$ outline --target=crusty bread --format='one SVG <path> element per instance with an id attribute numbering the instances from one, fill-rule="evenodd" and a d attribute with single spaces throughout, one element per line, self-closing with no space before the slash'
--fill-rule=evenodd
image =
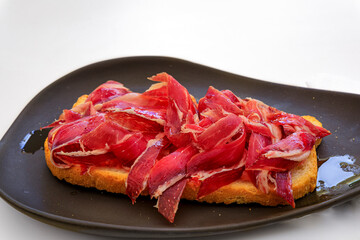
<path id="1" fill-rule="evenodd" d="M 57 168 L 50 160 L 50 151 L 47 139 L 44 144 L 46 163 L 53 175 L 60 179 L 75 185 L 87 187 L 93 187 L 100 190 L 105 190 L 109 192 L 126 194 L 125 184 L 128 173 L 124 170 L 95 167 L 90 168 L 89 171 L 82 175 L 80 166 L 73 166 L 69 168 Z M 277 195 L 275 191 L 271 191 L 267 194 L 262 192 L 254 186 L 251 182 L 239 180 L 221 188 L 199 200 L 211 203 L 226 203 L 224 204 L 236 203 L 240 204 L 245 203 L 257 203 L 268 206 L 285 205 L 289 205 L 286 201 Z M 292 186 L 294 199 L 298 199 L 311 192 L 315 189 L 317 176 L 317 159 L 315 147 L 320 144 L 319 140 L 313 148 L 309 157 L 305 161 L 295 168 L 291 170 L 292 178 Z M 183 199 L 196 200 L 197 193 L 199 189 L 199 185 L 194 181 L 188 181 L 182 196 Z M 316 125 L 321 126 L 322 124 L 312 116 L 302 116 L 306 119 Z M 82 103 L 86 100 L 87 95 L 82 95 L 74 105 L 75 106 Z M 142 194 L 147 195 L 146 190 Z"/>

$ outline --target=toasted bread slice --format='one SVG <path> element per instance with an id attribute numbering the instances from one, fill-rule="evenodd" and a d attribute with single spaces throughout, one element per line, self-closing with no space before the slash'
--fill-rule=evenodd
<path id="1" fill-rule="evenodd" d="M 101 190 L 105 190 L 109 192 L 125 194 L 126 190 L 125 184 L 128 174 L 127 170 L 95 167 L 91 167 L 85 174 L 82 174 L 82 170 L 80 166 L 75 165 L 69 168 L 57 168 L 50 160 L 50 156 L 51 152 L 48 146 L 48 141 L 46 140 L 44 145 L 46 162 L 52 174 L 59 179 L 75 185 L 79 185 L 85 187 L 92 187 Z M 257 203 L 268 206 L 285 205 L 289 205 L 286 201 L 277 195 L 275 191 L 271 191 L 267 194 L 262 192 L 254 186 L 250 181 L 239 180 L 228 185 L 224 186 L 212 193 L 200 199 L 199 201 L 213 203 L 223 203 L 227 204 L 234 203 L 242 204 L 247 203 Z M 298 199 L 311 192 L 315 189 L 317 177 L 317 159 L 315 147 L 319 145 L 321 141 L 318 141 L 311 151 L 310 156 L 303 162 L 295 168 L 291 170 L 292 180 L 292 187 L 294 199 Z M 197 193 L 199 189 L 199 185 L 194 181 L 188 181 L 182 196 L 183 199 L 196 200 Z M 307 120 L 318 126 L 323 125 L 312 116 L 302 116 Z M 88 95 L 82 95 L 73 106 L 83 103 L 86 99 Z M 142 194 L 147 195 L 146 190 Z"/>

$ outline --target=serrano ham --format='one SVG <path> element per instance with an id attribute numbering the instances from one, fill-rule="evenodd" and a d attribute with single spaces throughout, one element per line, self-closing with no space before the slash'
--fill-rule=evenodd
<path id="1" fill-rule="evenodd" d="M 150 176 L 148 181 L 149 193 L 152 197 L 157 197 L 161 195 L 167 189 L 182 179 L 186 176 L 186 164 L 190 159 L 197 151 L 194 146 L 188 145 L 190 146 L 180 148 L 159 160 L 151 170 Z"/>
<path id="2" fill-rule="evenodd" d="M 99 104 L 110 100 L 118 96 L 121 96 L 126 94 L 130 92 L 130 90 L 124 87 L 124 85 L 120 83 L 115 81 L 110 80 L 103 84 L 102 84 L 98 87 L 91 93 L 89 95 L 86 101 L 88 102 L 92 102 L 93 105 Z"/>
<path id="3" fill-rule="evenodd" d="M 139 194 L 148 194 L 157 200 L 158 211 L 169 221 L 173 222 L 181 198 L 188 187 L 195 190 L 195 195 L 189 199 L 202 199 L 235 182 L 250 181 L 255 188 L 266 194 L 274 194 L 295 208 L 291 171 L 308 159 L 316 141 L 330 134 L 328 130 L 315 125 L 299 116 L 283 112 L 255 99 L 248 98 L 242 99 L 229 90 L 218 90 L 210 86 L 205 96 L 197 103 L 184 86 L 167 73 L 160 73 L 149 78 L 154 84 L 143 93 L 132 92 L 121 83 L 114 81 L 108 81 L 98 87 L 83 100 L 69 109 L 65 109 L 58 120 L 47 126 L 53 128 L 49 133 L 47 144 L 50 154 L 50 161 L 57 169 L 69 169 L 79 165 L 84 176 L 92 177 L 88 169 L 120 169 L 126 173 L 125 192 L 134 204 Z"/>
<path id="4" fill-rule="evenodd" d="M 166 115 L 165 133 L 167 137 L 175 146 L 180 147 L 185 146 L 191 142 L 191 137 L 190 133 L 182 131 L 182 126 L 186 124 L 190 124 L 194 123 L 197 119 L 196 110 L 195 104 L 192 99 L 186 88 L 179 83 L 171 76 L 165 73 L 162 73 L 149 78 L 153 81 L 159 81 L 167 84 L 167 90 L 168 104 L 167 108 Z"/>
<path id="5" fill-rule="evenodd" d="M 182 179 L 166 190 L 158 199 L 157 205 L 155 206 L 159 209 L 157 210 L 171 223 L 175 222 L 174 221 L 175 215 L 177 211 L 179 202 L 187 182 L 187 179 Z"/>
<path id="6" fill-rule="evenodd" d="M 159 134 L 156 138 L 148 142 L 147 146 L 143 153 L 136 159 L 134 163 L 131 167 L 126 183 L 126 192 L 128 196 L 129 196 L 133 203 L 135 203 L 136 199 L 141 193 L 147 185 L 147 181 L 151 170 L 155 164 L 157 158 L 161 150 L 165 146 L 164 141 L 163 134 Z"/>

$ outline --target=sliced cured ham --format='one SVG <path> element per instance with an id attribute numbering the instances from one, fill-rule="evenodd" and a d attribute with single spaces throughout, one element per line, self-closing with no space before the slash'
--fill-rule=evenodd
<path id="1" fill-rule="evenodd" d="M 100 114 L 96 115 L 77 120 L 77 121 L 70 122 L 69 124 L 61 125 L 52 129 L 49 133 L 49 144 L 50 142 L 52 148 L 56 148 L 56 147 L 76 138 L 86 133 L 90 132 L 103 122 L 105 121 L 105 116 Z"/>
<path id="2" fill-rule="evenodd" d="M 180 147 L 188 145 L 191 141 L 192 138 L 190 133 L 181 131 L 184 124 L 191 124 L 196 122 L 197 118 L 197 113 L 195 104 L 192 99 L 186 88 L 179 83 L 171 76 L 166 73 L 160 73 L 149 79 L 160 82 L 167 83 L 167 87 L 168 105 L 166 115 L 167 116 L 165 128 L 164 130 L 167 137 L 175 146 Z"/>
<path id="3" fill-rule="evenodd" d="M 198 136 L 197 141 L 198 146 L 205 151 L 227 143 L 240 131 L 243 126 L 242 119 L 233 114 L 231 114 L 223 118 L 222 118 L 215 123 L 211 125 Z"/>
<path id="4" fill-rule="evenodd" d="M 314 146 L 316 138 L 310 133 L 302 131 L 296 132 L 281 140 L 277 143 L 269 145 L 262 149 L 259 156 L 257 160 L 253 162 L 251 166 L 248 166 L 248 169 L 255 170 L 263 169 L 273 171 L 287 171 L 298 165 L 298 163 L 304 160 L 309 156 L 311 149 Z"/>
<path id="5" fill-rule="evenodd" d="M 254 132 L 253 132 L 249 138 L 247 158 L 245 163 L 246 171 L 252 183 L 259 189 L 263 192 L 268 193 L 270 189 L 269 185 L 269 181 L 268 177 L 269 171 L 267 170 L 262 169 L 256 170 L 251 170 L 251 168 L 259 158 L 263 149 L 267 146 L 271 144 L 271 140 L 269 137 L 265 137 L 264 135 Z"/>
<path id="6" fill-rule="evenodd" d="M 209 87 L 209 88 L 204 98 L 200 99 L 198 106 L 199 112 L 203 112 L 206 109 L 221 109 L 226 112 L 235 114 L 236 115 L 240 115 L 244 112 L 232 101 L 236 101 L 233 97 L 233 95 L 228 92 L 221 92 L 213 87 Z"/>
<path id="7" fill-rule="evenodd" d="M 223 126 L 226 122 L 226 120 L 233 121 L 234 117 L 240 120 L 238 125 L 234 125 L 227 130 L 228 135 L 224 135 L 221 139 L 221 144 L 215 144 L 209 139 L 217 139 L 218 135 L 218 132 L 211 129 L 209 132 L 205 131 L 201 134 L 208 134 L 206 137 L 202 138 L 201 146 L 203 146 L 206 150 L 199 153 L 193 156 L 187 165 L 187 173 L 190 175 L 195 175 L 205 171 L 205 172 L 223 168 L 228 168 L 237 165 L 242 158 L 245 148 L 246 134 L 243 130 L 243 126 L 240 118 L 230 115 L 220 123 L 219 127 Z M 213 147 L 205 147 L 208 145 Z"/>
<path id="8" fill-rule="evenodd" d="M 145 188 L 146 187 L 148 178 L 151 170 L 155 164 L 157 158 L 161 150 L 165 146 L 164 134 L 160 134 L 154 139 L 149 141 L 146 148 L 142 154 L 137 158 L 131 168 L 126 181 L 126 194 L 129 196 L 133 203 L 135 203 L 136 199 Z"/>
<path id="9" fill-rule="evenodd" d="M 98 109 L 102 112 L 106 112 L 113 111 L 117 112 L 121 111 L 132 110 L 127 112 L 136 114 L 141 115 L 147 118 L 154 119 L 160 119 L 164 121 L 166 117 L 166 111 L 168 103 L 166 99 L 135 93 L 130 93 L 116 98 L 101 105 L 101 109 Z"/>
<path id="10" fill-rule="evenodd" d="M 197 103 L 184 86 L 167 73 L 160 73 L 149 78 L 154 84 L 143 93 L 132 92 L 121 83 L 114 81 L 108 81 L 96 88 L 82 103 L 63 111 L 58 120 L 47 126 L 54 128 L 49 132 L 48 143 L 51 151 L 50 158 L 51 163 L 59 168 L 81 167 L 82 174 L 91 173 L 89 169 L 97 167 L 121 169 L 128 173 L 126 180 L 126 193 L 134 204 L 139 195 L 144 192 L 157 199 L 157 209 L 169 222 L 173 222 L 184 190 L 189 182 L 198 184 L 197 199 L 201 199 L 236 181 L 251 181 L 255 187 L 265 194 L 275 193 L 295 208 L 292 186 L 291 170 L 308 158 L 316 140 L 331 134 L 326 129 L 316 126 L 299 116 L 283 112 L 255 99 L 241 99 L 229 90 L 220 90 L 210 87 L 204 97 Z"/>
<path id="11" fill-rule="evenodd" d="M 269 106 L 258 100 L 249 98 L 250 99 L 247 99 L 246 103 L 243 108 L 244 112 L 244 115 L 251 120 L 256 121 L 268 121 L 269 117 L 281 112 L 281 111 Z"/>
<path id="12" fill-rule="evenodd" d="M 186 176 L 186 165 L 192 156 L 197 153 L 196 148 L 190 145 L 189 146 L 180 148 L 159 160 L 151 170 L 151 172 L 148 181 L 149 194 L 153 197 L 157 197 L 161 195 L 164 191 L 182 179 Z"/>
<path id="13" fill-rule="evenodd" d="M 63 112 L 59 117 L 59 119 L 47 126 L 43 127 L 44 128 L 53 128 L 63 124 L 72 122 L 88 116 L 92 116 L 97 114 L 97 112 L 94 107 L 92 103 L 93 102 L 86 102 L 76 106 L 71 109 L 67 109 L 63 110 Z"/>
<path id="14" fill-rule="evenodd" d="M 160 82 L 158 83 L 152 84 L 150 88 L 143 93 L 144 96 L 151 96 L 158 97 L 165 100 L 168 98 L 168 94 L 167 83 L 165 80 L 164 82 Z M 151 77 L 150 80 L 152 79 Z"/>
<path id="15" fill-rule="evenodd" d="M 277 172 L 276 175 L 276 190 L 277 194 L 287 201 L 293 208 L 295 208 L 295 204 L 292 192 L 291 184 L 292 186 L 291 179 L 291 172 L 289 171 L 285 172 Z"/>
<path id="16" fill-rule="evenodd" d="M 221 171 L 213 175 L 212 175 L 201 182 L 201 185 L 197 195 L 197 199 L 200 199 L 224 186 L 228 185 L 235 181 L 240 179 L 244 170 L 244 167 L 240 167 L 242 168 L 237 168 L 229 170 L 223 171 Z"/>
<path id="17" fill-rule="evenodd" d="M 166 190 L 158 199 L 157 205 L 155 206 L 159 209 L 157 210 L 171 223 L 175 222 L 174 221 L 175 215 L 177 211 L 179 202 L 187 182 L 187 179 L 182 179 Z"/>
<path id="18" fill-rule="evenodd" d="M 243 108 L 246 103 L 246 100 L 244 100 L 235 95 L 232 91 L 228 90 L 222 90 L 221 93 L 222 93 L 226 96 L 236 105 L 240 108 Z"/>
<path id="19" fill-rule="evenodd" d="M 130 131 L 134 131 L 152 133 L 157 133 L 162 132 L 164 128 L 163 125 L 158 122 L 140 115 L 138 115 L 134 112 L 126 111 L 111 111 L 113 112 L 108 112 L 107 111 L 106 116 L 109 120 L 113 121 Z"/>
<path id="20" fill-rule="evenodd" d="M 115 122 L 111 121 L 105 121 L 88 133 L 82 136 L 81 136 L 80 140 L 81 148 L 85 150 L 85 151 L 89 150 L 104 149 L 109 149 L 111 145 L 117 144 L 122 141 L 123 138 L 131 132 L 125 129 Z"/>
<path id="21" fill-rule="evenodd" d="M 126 135 L 122 141 L 118 143 L 111 146 L 110 145 L 110 150 L 117 158 L 121 160 L 121 162 L 122 166 L 127 167 L 131 167 L 135 160 L 136 159 L 145 151 L 147 145 L 147 141 L 145 138 L 142 133 L 138 132 L 135 133 Z"/>
<path id="22" fill-rule="evenodd" d="M 330 133 L 329 131 L 321 127 L 313 125 L 312 123 L 301 117 L 296 115 L 283 112 L 279 112 L 270 116 L 269 119 L 272 123 L 285 126 L 290 126 L 294 128 L 296 130 L 303 130 L 312 134 L 317 138 L 322 138 L 331 134 Z"/>
<path id="23" fill-rule="evenodd" d="M 93 104 L 94 105 L 102 103 L 110 100 L 118 96 L 124 95 L 130 92 L 130 90 L 124 87 L 124 85 L 115 81 L 110 80 L 103 84 L 102 84 L 98 87 L 90 94 L 89 95 L 86 101 L 88 102 L 92 102 Z"/>
<path id="24" fill-rule="evenodd" d="M 92 103 L 93 102 L 86 102 L 84 103 L 79 105 L 69 110 L 64 110 L 62 116 L 61 114 L 59 118 L 60 122 L 61 120 L 65 122 L 66 123 L 70 122 L 75 121 L 82 118 L 87 116 L 91 116 L 96 114 L 96 111 Z"/>
<path id="25" fill-rule="evenodd" d="M 78 122 L 78 124 L 65 125 L 61 127 L 68 131 L 61 129 L 56 134 L 68 135 L 66 139 L 71 139 L 70 141 L 62 140 L 63 141 L 59 146 L 59 142 L 56 142 L 57 146 L 52 151 L 53 161 L 58 164 L 70 166 L 76 164 L 82 164 L 85 166 L 110 167 L 116 167 L 129 166 L 129 162 L 138 157 L 145 148 L 146 142 L 143 138 L 141 133 L 131 133 L 114 122 L 106 121 L 98 122 L 98 126 L 94 127 L 89 126 L 89 120 L 92 118 L 88 118 Z M 133 150 L 126 154 L 120 154 L 118 153 L 125 150 Z M 73 133 L 77 133 L 77 137 L 74 137 Z M 70 125 L 70 129 L 65 127 Z"/>

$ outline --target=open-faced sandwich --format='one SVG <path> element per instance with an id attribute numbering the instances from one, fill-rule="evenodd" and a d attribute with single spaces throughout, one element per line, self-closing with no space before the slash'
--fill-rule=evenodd
<path id="1" fill-rule="evenodd" d="M 268 206 L 283 205 L 295 206 L 295 200 L 314 190 L 317 176 L 317 159 L 315 149 L 322 138 L 330 134 L 314 117 L 306 116 L 302 117 L 284 112 L 269 106 L 262 102 L 251 98 L 241 99 L 229 90 L 218 90 L 210 86 L 206 95 L 197 102 L 182 85 L 166 73 L 160 73 L 148 79 L 156 82 L 149 89 L 142 93 L 133 92 L 120 83 L 113 81 L 108 81 L 98 87 L 88 95 L 81 96 L 71 109 L 63 111 L 58 120 L 47 126 L 52 128 L 45 143 L 46 162 L 53 175 L 70 183 L 128 195 L 134 204 L 140 194 L 156 198 L 158 211 L 172 223 L 181 198 L 212 203 L 257 203 Z"/>

